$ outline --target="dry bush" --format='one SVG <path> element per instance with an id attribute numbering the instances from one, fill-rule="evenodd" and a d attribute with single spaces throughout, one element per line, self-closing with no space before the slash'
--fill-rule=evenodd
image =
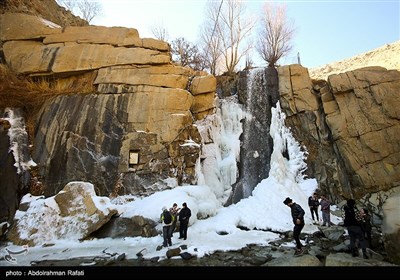
<path id="1" fill-rule="evenodd" d="M 35 124 L 35 117 L 43 105 L 45 101 L 59 95 L 84 94 L 96 93 L 93 83 L 96 76 L 96 71 L 89 72 L 67 77 L 43 76 L 31 77 L 19 75 L 15 73 L 4 64 L 0 64 L 0 110 L 8 107 L 13 108 L 23 108 L 26 114 L 26 124 L 28 133 L 30 140 L 33 135 Z"/>
<path id="2" fill-rule="evenodd" d="M 97 73 L 94 71 L 68 77 L 42 76 L 33 77 L 23 76 L 19 76 L 12 71 L 4 64 L 0 64 L 0 108 L 13 107 L 25 108 L 28 112 L 33 111 L 37 112 L 46 100 L 57 95 L 80 94 L 87 94 L 96 92 L 93 82 Z"/>

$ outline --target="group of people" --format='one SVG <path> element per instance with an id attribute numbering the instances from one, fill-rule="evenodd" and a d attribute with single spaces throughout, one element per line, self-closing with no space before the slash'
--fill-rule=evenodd
<path id="1" fill-rule="evenodd" d="M 358 239 L 358 243 L 362 250 L 363 256 L 366 260 L 369 258 L 367 254 L 366 248 L 371 246 L 371 225 L 370 221 L 371 217 L 367 209 L 363 207 L 360 211 L 356 206 L 356 203 L 354 199 L 348 199 L 346 205 L 343 206 L 342 212 L 342 216 L 344 221 L 344 225 L 347 229 L 350 239 L 350 245 L 349 245 L 353 258 L 359 255 L 357 246 L 356 242 Z"/>
<path id="2" fill-rule="evenodd" d="M 348 199 L 346 204 L 342 209 L 342 214 L 344 225 L 347 229 L 350 239 L 350 244 L 349 246 L 353 257 L 358 256 L 358 250 L 356 242 L 358 239 L 358 243 L 362 250 L 364 259 L 368 259 L 366 248 L 371 246 L 371 227 L 369 211 L 365 208 L 362 208 L 359 212 L 354 199 Z M 300 240 L 300 234 L 305 224 L 304 219 L 305 211 L 300 205 L 293 201 L 288 197 L 282 202 L 286 205 L 291 208 L 291 214 L 294 225 L 293 232 L 293 237 L 296 243 L 295 255 L 300 255 L 304 252 L 302 244 Z M 329 225 L 327 226 L 333 225 L 330 220 L 330 202 L 325 195 L 321 195 L 321 200 L 318 200 L 317 193 L 315 193 L 309 197 L 308 203 L 313 221 L 315 222 L 315 217 L 318 223 L 319 220 L 318 211 L 319 204 L 321 208 L 323 222 L 322 226 Z"/>
<path id="3" fill-rule="evenodd" d="M 331 227 L 329 226 L 335 225 L 331 222 L 330 217 L 330 207 L 331 203 L 328 199 L 324 194 L 321 194 L 319 200 L 317 193 L 315 192 L 314 191 L 313 195 L 308 198 L 308 206 L 309 206 L 312 218 L 314 224 L 319 224 L 319 220 L 318 209 L 320 205 L 321 207 L 322 219 L 322 226 L 326 226 Z"/>
<path id="4" fill-rule="evenodd" d="M 364 259 L 368 259 L 366 248 L 371 246 L 371 217 L 367 208 L 362 208 L 359 212 L 354 199 L 348 199 L 346 204 L 342 209 L 342 214 L 344 225 L 347 229 L 350 239 L 350 248 L 353 257 L 358 256 L 357 240 L 362 250 Z M 163 246 L 165 247 L 173 245 L 171 239 L 179 220 L 179 239 L 187 240 L 187 233 L 191 211 L 187 206 L 185 201 L 179 209 L 176 202 L 169 210 L 164 205 L 160 219 L 163 224 Z M 304 209 L 290 198 L 288 197 L 282 202 L 286 205 L 291 208 L 291 214 L 294 225 L 293 232 L 293 237 L 296 243 L 295 255 L 300 255 L 304 253 L 303 246 L 300 240 L 300 235 L 305 224 L 304 217 L 305 213 Z M 322 226 L 330 226 L 334 224 L 330 221 L 330 202 L 324 194 L 320 195 L 320 201 L 316 192 L 308 198 L 308 203 L 313 221 L 319 221 L 318 209 L 321 205 L 322 218 L 323 222 Z"/>
<path id="5" fill-rule="evenodd" d="M 191 215 L 191 210 L 187 207 L 187 203 L 185 201 L 182 205 L 182 208 L 178 208 L 177 202 L 169 209 L 165 206 L 162 208 L 162 212 L 160 216 L 160 220 L 163 225 L 162 236 L 163 234 L 163 247 L 172 246 L 172 237 L 177 225 L 178 220 L 179 222 L 179 239 L 187 240 L 187 233 L 189 222 Z"/>

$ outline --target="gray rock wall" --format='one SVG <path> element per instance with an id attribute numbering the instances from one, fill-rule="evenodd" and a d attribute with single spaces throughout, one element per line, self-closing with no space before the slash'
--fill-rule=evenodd
<path id="1" fill-rule="evenodd" d="M 163 187 L 162 180 L 170 176 L 176 177 L 180 183 L 184 182 L 189 183 L 195 181 L 194 166 L 199 154 L 199 148 L 188 149 L 179 145 L 189 138 L 200 142 L 198 131 L 194 126 L 188 125 L 191 121 L 189 110 L 191 103 L 186 101 L 190 95 L 187 91 L 170 91 L 164 94 L 150 96 L 145 92 L 139 92 L 127 94 L 104 94 L 59 96 L 46 102 L 39 114 L 33 152 L 33 160 L 38 164 L 40 180 L 43 184 L 43 189 L 46 196 L 54 195 L 63 188 L 65 184 L 71 181 L 88 181 L 94 184 L 96 191 L 99 195 L 109 195 L 117 191 L 116 187 L 120 183 L 126 186 L 119 191 L 144 195 L 158 191 L 151 186 L 159 181 Z M 181 104 L 182 110 L 174 106 L 174 113 L 169 112 L 165 107 L 172 100 Z M 138 163 L 132 164 L 129 160 L 131 150 L 139 155 Z"/>

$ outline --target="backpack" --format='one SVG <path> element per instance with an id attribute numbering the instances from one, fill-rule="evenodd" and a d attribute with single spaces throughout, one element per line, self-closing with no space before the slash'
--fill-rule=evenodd
<path id="1" fill-rule="evenodd" d="M 163 214 L 163 220 L 165 224 L 170 224 L 172 221 L 172 216 L 170 212 L 169 211 L 165 211 Z"/>

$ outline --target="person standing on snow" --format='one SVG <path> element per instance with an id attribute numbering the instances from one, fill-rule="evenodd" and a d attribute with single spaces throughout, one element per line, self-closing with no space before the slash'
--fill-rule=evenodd
<path id="1" fill-rule="evenodd" d="M 182 208 L 179 213 L 179 223 L 180 221 L 179 232 L 180 234 L 179 239 L 183 239 L 182 238 L 185 240 L 187 239 L 187 231 L 188 229 L 189 219 L 191 216 L 191 211 L 187 206 L 186 202 L 182 204 Z"/>
<path id="2" fill-rule="evenodd" d="M 170 208 L 169 211 L 172 215 L 174 218 L 173 222 L 170 228 L 170 236 L 172 237 L 175 230 L 178 218 L 179 211 L 182 209 L 177 207 L 177 203 L 175 203 L 174 202 L 173 207 Z"/>
<path id="3" fill-rule="evenodd" d="M 168 210 L 166 206 L 162 207 L 162 213 L 160 216 L 160 220 L 163 224 L 163 231 L 162 229 L 163 237 L 163 246 L 166 247 L 169 245 L 170 246 L 172 246 L 172 244 L 170 232 L 171 225 L 173 224 L 173 220 L 174 218 Z"/>
<path id="4" fill-rule="evenodd" d="M 291 213 L 294 225 L 293 232 L 293 237 L 296 243 L 296 248 L 295 255 L 300 255 L 304 252 L 302 248 L 302 244 L 299 237 L 302 230 L 305 224 L 304 219 L 305 212 L 303 208 L 298 204 L 294 202 L 293 202 L 291 198 L 288 197 L 282 202 L 286 205 L 291 208 Z"/>
<path id="5" fill-rule="evenodd" d="M 310 209 L 311 214 L 313 222 L 314 223 L 318 223 L 319 221 L 318 209 L 320 204 L 319 200 L 318 199 L 316 191 L 315 193 L 314 191 L 313 195 L 308 198 L 308 205 Z M 314 219 L 314 215 L 315 213 L 315 217 Z M 316 221 L 315 219 L 316 217 Z"/>

